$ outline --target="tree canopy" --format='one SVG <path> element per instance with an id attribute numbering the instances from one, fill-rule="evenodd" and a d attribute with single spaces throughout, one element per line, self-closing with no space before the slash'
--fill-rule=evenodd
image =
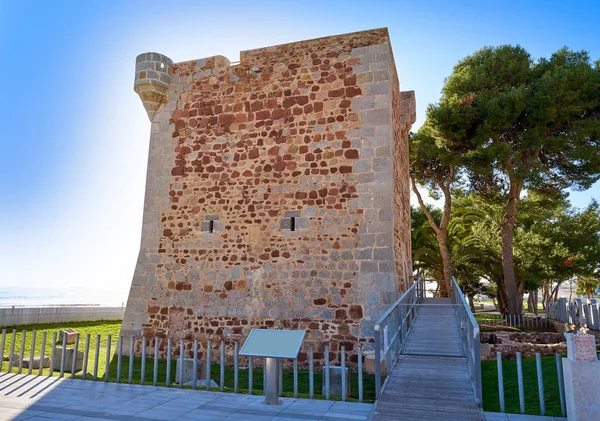
<path id="1" fill-rule="evenodd" d="M 469 181 L 465 187 L 482 198 L 502 202 L 501 247 L 500 251 L 503 277 L 503 292 L 506 297 L 506 311 L 517 314 L 522 309 L 522 291 L 517 280 L 514 247 L 518 205 L 524 190 L 555 198 L 566 188 L 585 189 L 600 178 L 600 62 L 592 63 L 587 52 L 561 48 L 548 59 L 534 60 L 528 52 L 519 46 L 504 45 L 497 47 L 486 47 L 460 61 L 445 82 L 440 102 L 429 106 L 423 139 L 428 140 L 428 146 L 442 152 L 438 158 L 428 158 L 426 154 L 421 154 L 423 162 L 412 168 L 436 168 L 437 173 L 449 175 L 451 165 L 455 174 L 459 167 Z"/>

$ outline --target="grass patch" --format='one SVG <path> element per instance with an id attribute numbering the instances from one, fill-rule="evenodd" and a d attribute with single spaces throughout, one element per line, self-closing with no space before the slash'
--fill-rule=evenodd
<path id="1" fill-rule="evenodd" d="M 65 324 L 46 324 L 23 326 L 16 327 L 16 336 L 14 353 L 19 355 L 21 350 L 21 344 L 23 331 L 26 331 L 24 352 L 23 357 L 29 358 L 31 349 L 32 339 L 32 330 L 36 331 L 36 340 L 34 350 L 34 357 L 37 358 L 41 355 L 42 343 L 42 335 L 45 331 L 47 336 L 46 340 L 45 355 L 49 357 L 51 354 L 51 347 L 52 335 L 56 332 L 58 338 L 60 329 L 70 328 L 77 330 L 80 335 L 78 350 L 81 351 L 85 348 L 86 335 L 90 334 L 90 344 L 87 371 L 93 374 L 96 348 L 96 341 L 97 335 L 100 335 L 99 357 L 99 363 L 97 369 L 98 376 L 104 376 L 106 365 L 107 341 L 108 335 L 112 335 L 112 349 L 114 352 L 120 330 L 121 322 L 115 321 L 109 322 L 76 322 Z M 6 328 L 6 342 L 3 354 L 8 355 L 10 351 L 10 345 L 12 338 L 12 329 Z M 3 361 L 1 371 L 6 372 L 8 368 L 8 361 Z M 51 369 L 47 368 L 43 370 L 43 375 L 48 375 Z M 18 364 L 13 367 L 13 372 L 17 372 Z M 29 369 L 23 368 L 23 373 L 28 373 Z M 39 369 L 34 369 L 33 371 L 36 375 Z M 64 370 L 70 372 L 70 366 Z M 60 375 L 57 371 L 54 375 Z"/>
<path id="2" fill-rule="evenodd" d="M 23 357 L 28 359 L 30 355 L 33 329 L 37 331 L 33 357 L 37 358 L 41 355 L 42 333 L 46 332 L 47 338 L 45 355 L 50 357 L 52 334 L 61 329 L 70 328 L 78 331 L 80 335 L 78 350 L 83 351 L 85 347 L 86 335 L 91 334 L 87 364 L 87 373 L 96 374 L 98 381 L 104 381 L 106 373 L 107 349 L 107 336 L 112 335 L 108 380 L 116 383 L 118 367 L 117 346 L 121 322 L 80 322 L 78 323 L 34 325 L 17 327 L 14 354 L 20 354 L 22 332 L 26 331 L 24 352 Z M 298 397 L 309 398 L 309 370 L 298 369 Z M 372 402 L 375 398 L 375 377 L 364 373 L 363 378 L 364 402 Z M 283 373 L 283 396 L 293 397 L 293 369 L 285 369 Z M 263 395 L 263 368 L 253 368 L 253 395 Z M 146 358 L 143 384 L 152 386 L 154 373 L 154 358 Z M 238 393 L 248 393 L 248 369 L 239 367 L 238 376 Z M 157 367 L 157 386 L 166 386 L 167 360 L 159 360 Z M 133 358 L 132 384 L 141 384 L 142 358 Z M 225 366 L 225 391 L 234 392 L 234 367 Z M 355 372 L 350 375 L 350 397 L 347 401 L 358 401 L 358 377 Z M 120 383 L 128 383 L 130 358 L 122 355 Z M 321 372 L 314 371 L 314 399 L 321 399 L 322 377 Z M 220 378 L 220 365 L 211 364 L 211 378 L 218 383 Z M 9 354 L 12 337 L 12 329 L 7 328 L 4 355 Z M 176 374 L 176 360 L 178 356 L 171 359 L 170 378 L 174 384 Z M 0 372 L 8 372 L 8 361 L 3 361 Z M 70 367 L 65 367 L 65 377 L 71 378 Z M 99 355 L 97 368 L 94 363 L 97 348 Z M 46 376 L 50 374 L 50 368 L 45 368 L 42 373 Z M 75 378 L 82 379 L 83 371 L 76 373 Z M 99 347 L 95 347 L 97 335 L 100 335 Z M 12 372 L 18 372 L 18 363 L 12 367 Z M 29 368 L 23 368 L 22 373 L 28 374 Z M 37 375 L 40 370 L 34 369 L 33 374 Z M 58 377 L 60 373 L 56 371 L 52 375 Z M 88 375 L 85 380 L 90 380 L 94 377 Z M 172 383 L 171 387 L 179 387 Z"/>
<path id="3" fill-rule="evenodd" d="M 542 373 L 544 388 L 546 416 L 562 417 L 558 384 L 558 377 L 555 356 L 542 357 Z M 494 412 L 500 412 L 498 381 L 497 361 L 482 361 L 481 367 L 483 390 L 483 407 L 485 411 Z M 535 359 L 522 359 L 526 415 L 540 415 L 540 407 L 538 393 L 538 384 L 536 364 Z M 505 411 L 509 413 L 520 413 L 517 372 L 517 365 L 515 360 L 503 360 L 503 367 L 504 390 L 505 398 Z"/>

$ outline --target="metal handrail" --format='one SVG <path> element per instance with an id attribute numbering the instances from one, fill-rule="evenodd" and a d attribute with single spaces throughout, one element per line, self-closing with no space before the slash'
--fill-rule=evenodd
<path id="1" fill-rule="evenodd" d="M 383 314 L 375 323 L 374 329 L 375 349 L 375 388 L 376 400 L 380 397 L 382 389 L 389 378 L 389 374 L 397 361 L 413 324 L 419 308 L 426 305 L 422 303 L 426 293 L 425 284 L 432 281 L 425 281 L 421 278 L 417 278 L 408 290 L 387 310 Z M 463 353 L 467 360 L 467 365 L 478 406 L 482 405 L 479 326 L 456 280 L 453 276 L 451 280 L 439 280 L 435 282 L 444 282 L 448 284 L 448 290 L 459 324 Z M 381 382 L 381 363 L 385 358 L 388 375 L 383 384 Z M 448 304 L 437 304 L 438 306 L 448 306 Z M 426 304 L 434 307 L 436 304 Z"/>
<path id="2" fill-rule="evenodd" d="M 389 373 L 396 362 L 405 342 L 406 338 L 416 316 L 418 305 L 423 299 L 423 286 L 421 278 L 416 278 L 411 286 L 401 296 L 375 323 L 374 329 L 375 343 L 375 356 L 376 400 L 380 396 L 382 387 L 381 380 L 381 362 L 384 357 L 386 360 L 386 368 Z M 383 335 L 383 353 L 382 350 L 382 333 Z M 388 333 L 391 333 L 391 338 L 388 338 Z M 391 332 L 387 329 L 391 326 Z"/>
<path id="3" fill-rule="evenodd" d="M 453 275 L 451 287 L 451 299 L 455 304 L 459 304 L 457 307 L 457 316 L 459 323 L 459 327 L 462 340 L 463 350 L 467 359 L 467 363 L 476 399 L 478 406 L 482 407 L 482 384 L 481 373 L 480 350 L 480 331 L 479 326 L 456 280 Z"/>
<path id="4" fill-rule="evenodd" d="M 417 279 L 406 292 L 385 312 L 383 314 L 375 323 L 375 327 L 373 328 L 377 331 L 380 330 L 380 327 L 389 316 L 412 292 L 416 289 L 416 285 L 421 281 Z"/>

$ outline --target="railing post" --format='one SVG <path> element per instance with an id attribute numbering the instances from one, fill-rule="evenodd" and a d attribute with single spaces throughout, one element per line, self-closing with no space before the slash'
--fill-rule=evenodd
<path id="1" fill-rule="evenodd" d="M 379 325 L 375 325 L 375 400 L 379 399 L 381 391 L 381 364 L 380 360 L 381 348 L 380 327 Z"/>
<path id="2" fill-rule="evenodd" d="M 475 383 L 476 398 L 478 402 L 478 406 L 482 407 L 483 404 L 482 399 L 482 385 L 481 368 L 480 345 L 480 334 L 479 329 L 480 328 L 476 327 L 473 332 L 473 343 L 474 359 L 473 363 L 475 371 L 474 375 Z"/>
<path id="3" fill-rule="evenodd" d="M 525 404 L 524 389 L 523 380 L 522 365 L 521 352 L 516 352 L 517 368 L 518 389 L 519 395 L 520 411 L 523 415 L 525 412 Z"/>
<path id="4" fill-rule="evenodd" d="M 346 389 L 348 385 L 347 385 L 345 373 L 346 368 L 345 353 L 345 348 L 343 344 L 341 347 L 341 385 L 342 397 L 342 401 L 346 401 Z"/>
<path id="5" fill-rule="evenodd" d="M 358 398 L 360 403 L 362 403 L 363 399 L 363 380 L 362 353 L 362 344 L 359 344 L 358 347 Z"/>
<path id="6" fill-rule="evenodd" d="M 502 354 L 499 350 L 496 353 L 497 364 L 498 384 L 499 396 L 500 412 L 503 413 L 505 412 L 505 406 L 504 383 L 503 377 L 502 358 Z"/>
<path id="7" fill-rule="evenodd" d="M 538 392 L 540 407 L 540 412 L 543 417 L 545 414 L 545 403 L 544 388 L 543 381 L 542 366 L 541 355 L 538 351 L 536 354 L 536 366 L 538 386 Z"/>
<path id="8" fill-rule="evenodd" d="M 310 344 L 309 347 L 309 399 L 313 399 L 314 397 L 314 364 L 313 357 L 314 351 L 313 344 Z"/>
<path id="9" fill-rule="evenodd" d="M 558 381 L 559 395 L 561 407 L 561 412 L 563 417 L 567 416 L 566 409 L 565 389 L 564 384 L 564 377 L 562 365 L 562 357 L 560 353 L 555 354 L 558 377 Z"/>
<path id="10" fill-rule="evenodd" d="M 325 344 L 324 350 L 325 367 L 324 365 L 325 375 L 325 399 L 329 400 L 330 396 L 330 378 L 329 357 L 329 345 Z"/>
<path id="11" fill-rule="evenodd" d="M 224 391 L 225 377 L 225 344 L 224 340 L 221 340 L 220 353 L 220 391 L 222 392 Z M 252 394 L 252 382 L 251 384 L 252 378 L 252 357 L 249 357 L 249 365 L 248 369 L 249 377 L 249 394 Z"/>

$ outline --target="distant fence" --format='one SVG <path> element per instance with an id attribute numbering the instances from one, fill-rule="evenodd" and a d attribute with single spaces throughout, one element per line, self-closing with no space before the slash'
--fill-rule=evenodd
<path id="1" fill-rule="evenodd" d="M 0 308 L 0 327 L 19 326 L 24 325 L 54 323 L 74 322 L 107 320 L 122 320 L 125 312 L 125 307 L 108 307 L 92 306 L 88 307 L 78 306 L 65 306 L 63 307 L 45 307 L 23 308 Z"/>
<path id="2" fill-rule="evenodd" d="M 486 328 L 495 328 L 510 327 L 534 329 L 532 330 L 547 328 L 552 326 L 551 320 L 547 315 L 521 314 L 507 314 L 503 315 L 495 313 L 476 313 L 475 318 L 481 327 Z"/>
<path id="3" fill-rule="evenodd" d="M 564 297 L 555 302 L 547 302 L 546 304 L 548 316 L 552 319 L 565 323 L 567 323 L 595 330 L 600 330 L 600 319 L 599 315 L 600 311 L 599 304 L 594 298 L 590 303 L 583 303 L 581 299 L 576 299 L 570 302 L 568 302 Z"/>

